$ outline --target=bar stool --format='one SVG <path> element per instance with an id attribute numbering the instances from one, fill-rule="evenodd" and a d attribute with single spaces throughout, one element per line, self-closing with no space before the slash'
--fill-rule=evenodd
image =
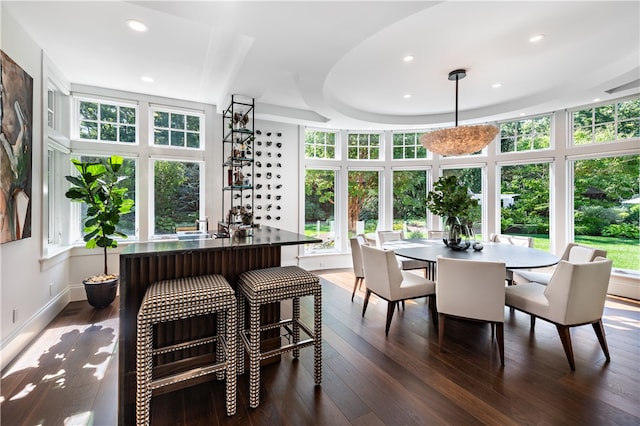
<path id="1" fill-rule="evenodd" d="M 236 411 L 236 324 L 236 300 L 234 291 L 222 275 L 207 275 L 160 281 L 152 284 L 148 287 L 137 316 L 136 374 L 137 378 L 136 399 L 136 424 L 150 424 L 150 405 L 153 390 L 176 383 L 215 373 L 220 380 L 226 376 L 226 409 L 229 416 L 234 415 Z M 189 318 L 216 313 L 217 334 L 211 337 L 153 349 L 153 326 L 159 323 Z M 153 379 L 153 357 L 159 355 L 212 343 L 216 341 L 216 351 L 215 364 L 203 366 L 187 371 Z"/>
<path id="2" fill-rule="evenodd" d="M 322 314 L 321 309 L 321 287 L 317 276 L 296 266 L 287 266 L 248 271 L 240 275 L 237 289 L 238 301 L 239 335 L 248 353 L 249 363 L 249 406 L 255 409 L 259 404 L 260 374 L 260 360 L 292 351 L 294 358 L 298 358 L 300 348 L 314 345 L 314 380 L 316 385 L 321 384 L 321 364 L 322 360 L 321 331 Z M 278 302 L 292 298 L 292 318 L 269 324 L 260 325 L 260 306 L 267 303 Z M 290 343 L 269 351 L 261 352 L 260 345 L 260 336 L 262 331 L 285 328 L 286 335 Z M 314 296 L 314 329 L 312 330 L 300 320 L 300 299 L 304 296 Z M 241 343 L 237 346 L 238 371 L 244 371 L 244 353 Z M 245 330 L 244 321 L 245 300 L 249 305 L 249 331 Z M 310 338 L 300 341 L 300 333 L 301 328 Z"/>

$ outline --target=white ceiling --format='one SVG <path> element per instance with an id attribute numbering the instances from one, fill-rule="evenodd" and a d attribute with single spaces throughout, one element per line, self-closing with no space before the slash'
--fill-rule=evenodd
<path id="1" fill-rule="evenodd" d="M 262 118 L 314 126 L 356 129 L 385 129 L 452 125 L 455 102 L 455 83 L 446 78 L 451 69 L 467 68 L 467 77 L 459 82 L 460 123 L 469 123 L 541 113 L 639 93 L 640 73 L 640 1 L 532 1 L 451 1 L 437 2 L 415 1 L 292 1 L 284 2 L 262 1 L 172 1 L 40 2 L 3 0 L 2 9 L 13 16 L 71 82 L 76 83 L 220 105 L 224 105 L 232 92 L 256 98 L 256 115 Z M 149 26 L 146 33 L 134 33 L 124 23 L 134 17 Z M 546 37 L 535 45 L 528 38 L 542 32 Z M 609 95 L 606 91 L 626 84 L 631 87 Z M 154 83 L 145 83 L 139 78 L 145 74 L 154 78 Z M 401 59 L 410 53 L 416 60 L 406 63 Z M 498 82 L 503 86 L 497 89 L 491 87 Z"/>

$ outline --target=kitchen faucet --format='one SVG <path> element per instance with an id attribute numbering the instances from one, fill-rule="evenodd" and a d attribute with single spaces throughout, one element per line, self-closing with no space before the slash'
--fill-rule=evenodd
<path id="1" fill-rule="evenodd" d="M 208 218 L 206 217 L 203 219 L 197 220 L 195 221 L 196 225 L 199 229 L 200 230 L 206 233 L 209 229 L 208 222 Z M 205 228 L 204 230 L 200 229 L 200 224 L 204 224 L 203 223 L 205 224 Z"/>

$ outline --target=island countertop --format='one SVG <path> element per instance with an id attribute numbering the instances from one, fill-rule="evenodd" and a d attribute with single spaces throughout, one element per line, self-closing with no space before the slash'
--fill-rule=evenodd
<path id="1" fill-rule="evenodd" d="M 147 288 L 151 283 L 162 280 L 211 274 L 222 274 L 234 289 L 240 274 L 246 271 L 281 265 L 281 250 L 282 246 L 317 243 L 321 240 L 281 229 L 263 226 L 253 229 L 253 235 L 247 237 L 160 241 L 131 244 L 120 253 L 119 313 L 120 321 L 118 359 L 118 423 L 122 425 L 135 424 L 136 350 L 136 329 L 137 313 Z M 158 325 L 155 335 L 163 346 L 216 334 L 216 319 L 197 317 Z M 188 358 L 179 362 L 164 355 L 159 355 L 157 360 L 158 368 L 168 370 L 199 365 L 212 361 L 212 351 L 206 347 L 184 349 L 182 356 Z M 280 320 L 280 306 L 278 302 L 261 306 L 261 316 L 265 321 L 274 322 Z M 266 348 L 277 347 L 281 342 L 277 333 L 265 332 L 261 345 Z M 179 389 L 181 384 L 164 389 L 168 391 Z M 214 379 L 215 375 L 204 376 L 203 381 Z"/>
<path id="2" fill-rule="evenodd" d="M 193 250 L 224 250 L 243 249 L 249 247 L 261 247 L 295 245 L 323 242 L 319 239 L 310 237 L 293 232 L 267 226 L 262 226 L 259 228 L 253 228 L 253 236 L 228 238 L 211 238 L 180 240 L 159 240 L 151 242 L 131 244 L 121 252 L 120 256 L 130 257 L 145 256 L 152 254 L 160 255 Z"/>

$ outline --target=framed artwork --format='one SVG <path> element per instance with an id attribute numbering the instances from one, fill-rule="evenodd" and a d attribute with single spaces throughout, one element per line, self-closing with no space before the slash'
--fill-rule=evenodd
<path id="1" fill-rule="evenodd" d="M 33 78 L 29 75 L 4 52 L 0 50 L 0 145 L 0 243 L 8 242 L 31 237 L 32 162 L 33 97 Z"/>

